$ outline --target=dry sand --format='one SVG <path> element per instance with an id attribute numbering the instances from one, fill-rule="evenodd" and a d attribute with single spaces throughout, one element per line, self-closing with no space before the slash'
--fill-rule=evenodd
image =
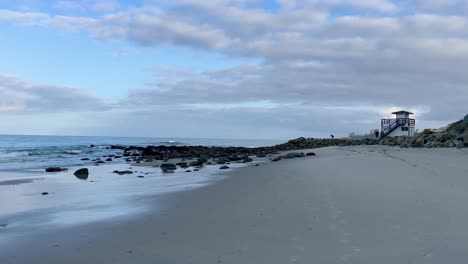
<path id="1" fill-rule="evenodd" d="M 335 147 L 314 150 L 318 156 L 263 164 L 259 167 L 246 167 L 232 171 L 229 178 L 214 185 L 193 191 L 154 197 L 147 199 L 167 199 L 170 205 L 162 212 L 150 212 L 132 219 L 109 221 L 40 233 L 15 239 L 0 248 L 0 263 L 156 263 L 160 264 L 185 263 L 279 263 L 380 263 L 468 263 L 468 151 L 452 149 L 402 149 L 379 146 Z"/>

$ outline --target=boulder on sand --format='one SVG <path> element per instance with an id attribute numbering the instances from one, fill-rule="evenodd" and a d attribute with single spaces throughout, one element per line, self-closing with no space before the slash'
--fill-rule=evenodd
<path id="1" fill-rule="evenodd" d="M 54 167 L 48 167 L 50 168 L 46 168 L 45 171 L 48 172 L 59 172 L 68 170 L 66 168 Z"/>
<path id="2" fill-rule="evenodd" d="M 85 180 L 88 179 L 89 174 L 89 170 L 87 168 L 84 168 L 77 170 L 74 174 L 77 178 L 81 180 Z"/>
<path id="3" fill-rule="evenodd" d="M 176 164 L 170 163 L 164 163 L 160 165 L 161 170 L 165 171 L 168 170 L 176 170 L 177 168 Z"/>
<path id="4" fill-rule="evenodd" d="M 315 156 L 317 155 L 313 152 L 310 152 L 305 155 L 307 156 Z"/>
<path id="5" fill-rule="evenodd" d="M 282 158 L 283 157 L 279 156 L 274 158 L 270 161 L 275 162 L 280 161 Z"/>
<path id="6" fill-rule="evenodd" d="M 225 170 L 231 168 L 228 166 L 224 166 L 220 167 L 220 170 Z"/>
<path id="7" fill-rule="evenodd" d="M 115 173 L 119 175 L 132 174 L 135 172 L 129 170 L 125 171 L 120 171 L 116 170 L 112 172 Z"/>
<path id="8" fill-rule="evenodd" d="M 189 166 L 194 167 L 198 167 L 203 166 L 203 162 L 204 163 L 202 159 L 198 159 L 198 160 L 190 162 Z"/>
<path id="9" fill-rule="evenodd" d="M 293 152 L 289 153 L 283 156 L 283 158 L 288 159 L 296 158 L 305 157 L 305 154 L 303 153 L 296 152 Z"/>

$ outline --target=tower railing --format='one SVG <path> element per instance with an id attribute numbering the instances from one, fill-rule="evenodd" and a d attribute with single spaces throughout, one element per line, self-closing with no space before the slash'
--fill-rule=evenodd
<path id="1" fill-rule="evenodd" d="M 381 122 L 381 134 L 380 138 L 383 138 L 388 135 L 396 129 L 401 126 L 415 127 L 415 119 L 407 118 L 398 118 L 394 119 L 382 119 Z"/>

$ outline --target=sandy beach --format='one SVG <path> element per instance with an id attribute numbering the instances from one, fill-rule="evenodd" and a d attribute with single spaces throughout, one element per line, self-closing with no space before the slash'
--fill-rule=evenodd
<path id="1" fill-rule="evenodd" d="M 145 204 L 167 199 L 167 207 L 148 211 L 131 218 L 118 218 L 85 225 L 42 230 L 13 237 L 0 246 L 0 263 L 168 263 L 393 263 L 468 263 L 468 206 L 468 151 L 464 149 L 405 149 L 381 146 L 355 146 L 351 147 L 331 147 L 313 150 L 318 156 L 263 163 L 259 167 L 249 166 L 232 170 L 226 179 L 215 184 L 191 191 L 145 197 Z"/>

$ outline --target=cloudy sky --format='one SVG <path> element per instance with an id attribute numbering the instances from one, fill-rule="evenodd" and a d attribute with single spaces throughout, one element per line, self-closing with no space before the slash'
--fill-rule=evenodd
<path id="1" fill-rule="evenodd" d="M 439 127 L 463 117 L 468 111 L 468 0 L 181 0 L 69 0 L 0 0 L 0 134 L 37 134 L 245 138 L 285 139 L 299 136 L 322 137 L 332 134 L 343 136 L 352 132 L 363 133 L 379 127 L 381 118 L 388 117 L 392 110 L 407 109 L 416 113 L 418 128 Z"/>

